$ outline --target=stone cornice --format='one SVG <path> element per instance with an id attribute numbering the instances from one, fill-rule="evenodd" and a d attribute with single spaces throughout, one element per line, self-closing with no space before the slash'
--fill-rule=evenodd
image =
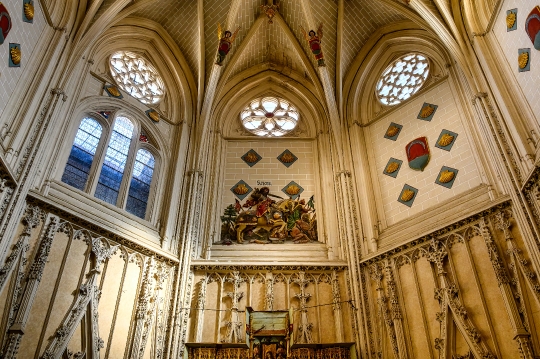
<path id="1" fill-rule="evenodd" d="M 511 206 L 511 200 L 507 200 L 505 201 L 496 203 L 492 206 L 446 226 L 445 227 L 427 234 L 411 240 L 406 243 L 389 249 L 383 252 L 373 254 L 364 258 L 360 262 L 360 266 L 366 267 L 381 260 L 402 252 L 407 251 L 420 246 L 432 239 L 447 235 L 460 230 L 474 223 L 487 216 L 507 208 Z"/>
<path id="2" fill-rule="evenodd" d="M 172 266 L 177 266 L 179 261 L 174 256 L 159 249 L 150 248 L 118 235 L 94 223 L 92 223 L 56 206 L 55 204 L 40 198 L 35 194 L 30 193 L 27 198 L 27 203 L 34 205 L 67 221 L 80 227 L 92 232 L 98 236 L 108 239 L 149 257 L 153 257 L 157 260 Z"/>
<path id="3" fill-rule="evenodd" d="M 193 261 L 191 264 L 191 269 L 195 271 L 335 271 L 342 271 L 348 269 L 347 265 L 343 263 L 314 265 L 275 264 L 236 264 L 214 263 L 206 263 Z"/>

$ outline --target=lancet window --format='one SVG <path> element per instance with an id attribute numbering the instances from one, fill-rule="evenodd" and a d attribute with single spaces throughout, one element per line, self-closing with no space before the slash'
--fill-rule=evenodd
<path id="1" fill-rule="evenodd" d="M 140 125 L 132 118 L 120 114 L 108 117 L 113 120 L 111 132 L 103 130 L 104 126 L 100 123 L 108 118 L 95 115 L 83 117 L 80 123 L 61 181 L 77 189 L 85 192 L 100 200 L 124 209 L 131 214 L 144 219 L 148 217 L 148 207 L 156 166 L 156 151 L 146 133 L 140 129 Z"/>

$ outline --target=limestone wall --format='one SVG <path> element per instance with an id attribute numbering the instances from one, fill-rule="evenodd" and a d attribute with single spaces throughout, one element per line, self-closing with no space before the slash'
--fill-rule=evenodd
<path id="1" fill-rule="evenodd" d="M 46 20 L 39 1 L 34 2 L 35 15 L 32 23 L 24 22 L 22 14 L 23 10 L 23 2 L 16 0 L 4 0 L 2 2 L 8 11 L 11 17 L 12 27 L 4 42 L 0 47 L 0 69 L 2 85 L 0 88 L 0 117 L 10 98 L 19 86 L 21 79 L 27 79 L 32 77 L 41 58 L 34 51 L 39 42 L 46 24 Z M 22 54 L 20 67 L 9 67 L 8 61 L 10 49 L 9 43 L 19 44 Z"/>
<path id="2" fill-rule="evenodd" d="M 538 315 L 540 306 L 539 285 L 534 269 L 528 262 L 529 256 L 510 209 L 502 205 L 469 218 L 450 230 L 446 229 L 402 247 L 396 253 L 385 258 L 378 257 L 363 263 L 362 274 L 364 278 L 363 289 L 367 291 L 369 299 L 364 304 L 362 310 L 370 322 L 366 327 L 368 339 L 363 350 L 372 354 L 381 353 L 383 357 L 391 357 L 399 352 L 400 357 L 421 358 L 438 358 L 441 351 L 447 353 L 442 357 L 480 357 L 519 358 L 521 352 L 533 351 L 538 354 L 540 339 L 540 319 Z"/>
<path id="3" fill-rule="evenodd" d="M 109 237 L 106 233 L 98 234 L 76 219 L 52 213 L 42 207 L 33 204 L 27 206 L 26 212 L 18 229 L 0 275 L 0 297 L 2 356 L 6 358 L 63 357 L 85 353 L 85 357 L 118 358 L 139 353 L 142 358 L 158 357 L 164 349 L 167 324 L 170 319 L 176 272 L 175 262 L 118 238 Z"/>
<path id="4" fill-rule="evenodd" d="M 502 57 L 505 61 L 499 65 L 505 67 L 505 72 L 514 77 L 508 81 L 511 85 L 516 84 L 526 99 L 537 121 L 540 121 L 540 104 L 538 100 L 540 93 L 538 86 L 540 79 L 540 58 L 538 50 L 535 49 L 525 30 L 525 23 L 528 16 L 535 6 L 539 5 L 537 1 L 531 0 L 510 0 L 504 2 L 500 9 L 493 27 L 493 31 L 499 48 L 493 49 L 496 53 L 501 53 Z M 518 64 L 518 53 L 519 49 L 530 49 L 529 66 L 530 70 L 526 71 L 520 71 Z M 508 31 L 506 21 L 507 11 L 517 9 L 517 13 L 515 30 Z"/>
<path id="5" fill-rule="evenodd" d="M 292 307 L 295 336 L 299 337 L 298 329 L 301 324 L 300 311 L 301 305 L 300 300 L 296 295 L 301 294 L 301 285 L 305 285 L 303 293 L 311 296 L 306 304 L 309 322 L 313 324 L 311 331 L 313 343 L 354 342 L 354 325 L 351 321 L 351 307 L 349 303 L 342 303 L 350 300 L 344 267 L 320 266 L 269 266 L 265 267 L 249 266 L 233 266 L 219 268 L 211 266 L 194 265 L 194 289 L 190 307 L 197 309 L 191 311 L 190 316 L 188 341 L 209 343 L 230 342 L 227 322 L 231 322 L 233 300 L 230 294 L 234 293 L 234 285 L 238 285 L 237 292 L 240 296 L 237 305 L 243 329 L 245 325 L 245 308 L 250 307 L 255 311 L 287 311 Z"/>
<path id="6" fill-rule="evenodd" d="M 434 87 L 422 93 L 372 124 L 366 130 L 368 134 L 367 147 L 371 157 L 370 162 L 371 177 L 379 188 L 386 224 L 390 226 L 424 210 L 439 206 L 453 198 L 481 184 L 476 157 L 464 124 L 464 114 L 453 95 L 449 82 L 445 80 Z M 423 171 L 415 170 L 409 167 L 405 148 L 408 143 L 419 137 L 427 137 L 431 160 Z M 458 169 L 456 178 L 451 189 L 435 183 L 443 166 Z M 444 129 L 457 134 L 454 144 L 449 151 L 436 147 L 440 134 Z M 418 193 L 411 207 L 397 201 L 405 184 L 418 189 Z M 417 119 L 424 102 L 438 106 L 431 121 Z M 396 178 L 383 173 L 391 157 L 403 161 Z M 385 138 L 385 133 L 392 123 L 404 126 L 395 141 Z"/>

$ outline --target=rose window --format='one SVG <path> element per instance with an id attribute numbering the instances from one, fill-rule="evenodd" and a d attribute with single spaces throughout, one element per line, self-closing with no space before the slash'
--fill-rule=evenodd
<path id="1" fill-rule="evenodd" d="M 165 92 L 163 80 L 154 67 L 147 63 L 145 59 L 134 53 L 121 51 L 113 54 L 110 59 L 110 69 L 113 77 L 119 87 L 140 101 L 145 104 L 155 104 L 162 100 Z"/>
<path id="2" fill-rule="evenodd" d="M 378 82 L 376 88 L 376 92 L 379 100 L 382 104 L 390 106 L 398 104 L 407 99 L 418 91 L 424 85 L 429 73 L 429 61 L 425 56 L 413 53 L 402 56 L 385 69 Z"/>
<path id="3" fill-rule="evenodd" d="M 277 137 L 282 136 L 291 131 L 295 128 L 299 119 L 299 114 L 295 107 L 291 106 L 288 102 L 282 99 L 273 97 L 266 97 L 254 100 L 241 112 L 241 120 L 244 127 L 253 134 L 266 137 Z"/>

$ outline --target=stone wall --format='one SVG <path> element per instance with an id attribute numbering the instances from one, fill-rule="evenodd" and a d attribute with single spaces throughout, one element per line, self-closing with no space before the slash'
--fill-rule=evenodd
<path id="1" fill-rule="evenodd" d="M 352 331 L 350 298 L 347 292 L 346 275 L 345 267 L 333 266 L 233 266 L 194 265 L 194 289 L 191 307 L 197 309 L 191 312 L 189 326 L 191 334 L 188 341 L 211 343 L 230 342 L 227 322 L 232 321 L 233 295 L 235 289 L 240 298 L 236 303 L 243 329 L 245 325 L 245 311 L 247 306 L 256 311 L 289 311 L 292 307 L 295 336 L 299 337 L 298 329 L 301 324 L 301 302 L 297 295 L 302 294 L 302 285 L 304 293 L 311 296 L 306 304 L 308 321 L 313 324 L 311 331 L 312 343 L 354 342 L 354 335 Z"/>
<path id="2" fill-rule="evenodd" d="M 446 353 L 443 357 L 517 358 L 522 353 L 538 353 L 540 340 L 538 311 L 540 307 L 539 284 L 534 270 L 528 261 L 529 257 L 514 219 L 511 208 L 503 204 L 480 213 L 452 226 L 401 247 L 390 254 L 365 261 L 362 265 L 362 274 L 365 278 L 364 289 L 369 299 L 362 309 L 371 322 L 366 326 L 369 338 L 364 349 L 372 354 L 381 353 L 384 358 L 393 356 L 417 358 L 439 357 L 441 352 Z"/>
<path id="3" fill-rule="evenodd" d="M 367 130 L 369 134 L 367 146 L 373 157 L 370 162 L 372 177 L 380 188 L 381 198 L 387 225 L 390 226 L 426 209 L 436 207 L 481 184 L 481 180 L 472 146 L 464 125 L 463 111 L 459 106 L 451 90 L 450 84 L 446 80 L 417 96 L 369 126 Z M 423 171 L 414 170 L 408 165 L 405 147 L 410 141 L 423 136 L 427 137 L 431 156 L 430 161 Z M 435 183 L 442 166 L 450 167 L 459 170 L 451 190 Z M 454 132 L 457 136 L 450 151 L 437 148 L 436 144 L 443 129 Z M 398 201 L 402 188 L 406 184 L 419 190 L 411 208 Z M 403 161 L 396 179 L 383 173 L 391 157 Z M 425 102 L 438 106 L 430 122 L 417 118 Z M 391 123 L 402 125 L 402 129 L 395 141 L 383 137 Z"/>
<path id="4" fill-rule="evenodd" d="M 2 314 L 0 335 L 3 342 L 2 357 L 11 358 L 49 357 L 54 358 L 85 354 L 89 357 L 117 358 L 138 353 L 144 358 L 158 357 L 164 349 L 166 330 L 170 317 L 176 272 L 175 262 L 106 233 L 97 234 L 91 226 L 64 213 L 53 213 L 42 204 L 35 203 L 28 205 L 0 274 L 0 310 Z"/>
<path id="5" fill-rule="evenodd" d="M 537 1 L 531 0 L 511 0 L 505 1 L 498 14 L 493 28 L 493 32 L 500 48 L 494 50 L 502 53 L 503 57 L 506 61 L 499 65 L 506 67 L 506 73 L 513 75 L 512 83 L 516 83 L 527 100 L 530 107 L 535 116 L 537 121 L 540 121 L 540 103 L 538 100 L 540 93 L 538 86 L 540 79 L 540 59 L 538 51 L 534 47 L 525 30 L 525 23 L 528 16 L 535 6 L 539 5 Z M 530 48 L 529 71 L 520 72 L 518 64 L 518 49 Z M 517 21 L 516 29 L 511 31 L 507 31 L 506 16 L 507 18 L 507 11 L 517 9 Z"/>

